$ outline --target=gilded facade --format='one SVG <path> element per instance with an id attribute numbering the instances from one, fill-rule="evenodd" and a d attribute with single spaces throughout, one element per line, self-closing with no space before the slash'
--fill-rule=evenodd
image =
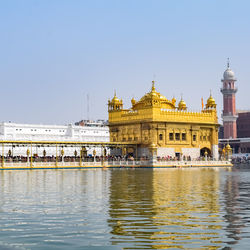
<path id="1" fill-rule="evenodd" d="M 136 152 L 131 149 L 125 149 L 123 153 L 130 153 L 137 157 L 145 156 L 176 157 L 189 156 L 194 159 L 202 155 L 210 155 L 217 159 L 218 155 L 218 122 L 215 99 L 210 95 L 204 108 L 199 112 L 192 112 L 188 110 L 185 102 L 182 98 L 177 105 L 175 98 L 169 99 L 157 92 L 153 80 L 151 91 L 146 94 L 138 101 L 132 98 L 131 103 L 131 109 L 123 109 L 123 100 L 114 95 L 113 99 L 108 101 L 110 140 L 112 142 L 126 142 L 136 145 Z"/>

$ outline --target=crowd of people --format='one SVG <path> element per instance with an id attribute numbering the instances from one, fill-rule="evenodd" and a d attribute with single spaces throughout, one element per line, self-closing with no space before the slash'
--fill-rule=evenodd
<path id="1" fill-rule="evenodd" d="M 98 162 L 107 161 L 105 162 L 120 161 L 146 161 L 150 159 L 147 155 L 142 157 L 136 158 L 131 155 L 128 155 L 124 156 L 120 155 L 114 156 L 115 155 L 100 156 L 96 156 L 90 155 L 79 157 L 81 156 L 57 156 L 53 155 L 49 156 L 40 156 L 36 155 L 30 156 L 29 157 L 20 155 L 21 156 L 17 156 L 7 155 L 9 156 L 4 156 L 4 161 L 7 162 L 31 162 L 29 161 L 38 162 L 81 162 L 79 161 L 86 162 L 94 162 L 94 161 Z M 169 156 L 165 156 L 163 157 L 156 157 L 157 161 L 162 161 L 160 162 L 169 161 L 187 161 L 196 160 L 200 161 L 205 160 L 212 160 L 212 158 L 210 157 L 202 157 L 202 156 L 192 160 L 191 156 L 175 157 Z M 1 155 L 0 157 L 1 161 L 3 161 L 3 157 Z"/>
<path id="2" fill-rule="evenodd" d="M 232 163 L 235 164 L 250 164 L 250 156 L 246 155 L 241 155 L 243 156 L 232 156 Z"/>

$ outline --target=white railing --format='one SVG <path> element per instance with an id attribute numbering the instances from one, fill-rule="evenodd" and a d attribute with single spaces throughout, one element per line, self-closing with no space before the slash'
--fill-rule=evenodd
<path id="1" fill-rule="evenodd" d="M 139 167 L 182 167 L 209 166 L 213 167 L 220 166 L 230 166 L 232 162 L 228 161 L 172 161 L 154 161 L 150 160 L 140 161 L 128 161 L 123 160 L 119 161 L 105 161 L 81 162 L 32 162 L 32 164 L 29 162 L 4 162 L 4 165 L 0 163 L 0 168 L 30 168 L 34 167 L 39 168 L 54 168 L 73 167 L 71 168 L 78 167 L 76 168 L 83 167 Z"/>
<path id="2" fill-rule="evenodd" d="M 225 165 L 229 165 L 232 163 L 229 161 L 203 161 L 194 160 L 190 161 L 158 161 L 153 165 L 157 165 L 162 166 L 162 165 L 177 166 L 186 166 L 184 165 L 191 166 L 208 166 Z"/>

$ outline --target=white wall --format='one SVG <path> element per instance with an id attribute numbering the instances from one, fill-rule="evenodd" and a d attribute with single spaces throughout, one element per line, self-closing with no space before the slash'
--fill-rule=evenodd
<path id="1" fill-rule="evenodd" d="M 161 157 L 165 157 L 169 156 L 174 157 L 175 155 L 175 149 L 173 148 L 169 148 L 161 147 L 163 148 L 158 148 L 157 151 L 157 156 Z"/>
<path id="2" fill-rule="evenodd" d="M 88 141 L 109 142 L 109 128 L 106 126 L 90 126 L 60 125 L 46 125 L 28 124 L 6 123 L 0 123 L 0 140 L 7 140 L 42 141 Z"/>
<path id="3" fill-rule="evenodd" d="M 6 140 L 29 141 L 60 141 L 64 142 L 66 141 L 93 142 L 109 142 L 109 128 L 106 126 L 99 125 L 91 126 L 92 125 L 86 126 L 64 125 L 52 125 L 30 124 L 6 123 L 0 123 L 0 140 Z M 32 154 L 37 154 L 42 157 L 44 149 L 46 150 L 47 156 L 56 155 L 56 150 L 55 146 L 45 147 L 41 146 L 37 147 L 33 145 Z M 9 150 L 13 151 L 13 156 L 22 155 L 26 156 L 27 146 L 14 147 L 5 145 L 4 150 L 4 155 L 7 155 Z M 79 156 L 80 148 L 78 147 L 74 147 L 68 146 L 63 148 L 65 153 L 65 155 L 72 156 L 74 155 L 74 151 L 77 150 Z M 95 147 L 97 155 L 101 155 L 101 147 Z M 87 150 L 88 154 L 92 154 L 94 147 L 92 147 Z M 58 146 L 58 154 L 59 156 L 62 148 Z M 0 148 L 0 155 L 2 155 L 2 148 Z M 29 145 L 30 152 L 31 150 Z"/>
<path id="4" fill-rule="evenodd" d="M 200 155 L 200 148 L 182 148 L 182 152 L 183 156 L 189 156 L 192 158 L 190 159 L 195 159 L 199 157 Z"/>

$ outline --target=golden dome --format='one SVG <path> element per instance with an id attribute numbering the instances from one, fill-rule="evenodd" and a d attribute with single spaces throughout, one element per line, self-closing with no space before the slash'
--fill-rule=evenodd
<path id="1" fill-rule="evenodd" d="M 175 109 L 175 105 L 169 100 L 164 96 L 157 92 L 155 87 L 155 83 L 153 80 L 152 83 L 151 91 L 145 94 L 140 100 L 136 102 L 133 108 L 134 109 L 140 109 L 145 107 L 154 106 L 160 106 L 164 109 Z M 131 101 L 132 103 L 132 100 Z"/>
<path id="2" fill-rule="evenodd" d="M 216 103 L 215 104 L 215 100 L 210 94 L 210 96 L 207 101 L 207 104 L 210 105 L 215 105 Z"/>
<path id="3" fill-rule="evenodd" d="M 185 101 L 181 98 L 181 99 L 178 105 L 178 109 L 181 110 L 186 110 L 187 109 Z"/>
<path id="4" fill-rule="evenodd" d="M 206 108 L 216 108 L 216 104 L 215 100 L 212 96 L 210 92 L 210 95 L 208 99 L 207 100 Z"/>
<path id="5" fill-rule="evenodd" d="M 108 103 L 109 109 L 110 111 L 115 110 L 121 110 L 123 107 L 123 103 L 122 99 L 118 99 L 117 95 L 116 97 L 116 93 L 115 91 L 114 96 L 111 101 L 109 99 Z"/>
<path id="6" fill-rule="evenodd" d="M 136 103 L 136 100 L 133 98 L 132 97 L 131 102 L 131 103 L 133 107 Z"/>
<path id="7" fill-rule="evenodd" d="M 231 150 L 231 147 L 228 143 L 225 148 L 227 149 L 225 150 L 229 150 L 227 151 Z"/>
<path id="8" fill-rule="evenodd" d="M 175 104 L 176 102 L 176 100 L 174 96 L 172 99 L 172 103 Z"/>
<path id="9" fill-rule="evenodd" d="M 112 100 L 112 102 L 119 102 L 120 101 L 116 95 L 117 94 L 115 94 Z"/>

